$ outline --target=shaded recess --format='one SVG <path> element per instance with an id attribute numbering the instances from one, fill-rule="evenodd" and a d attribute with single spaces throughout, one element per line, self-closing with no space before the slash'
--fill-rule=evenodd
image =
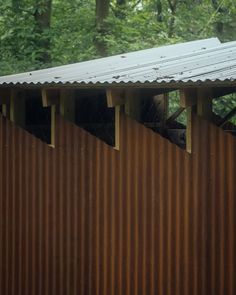
<path id="1" fill-rule="evenodd" d="M 36 137 L 49 144 L 51 143 L 51 108 L 49 107 L 43 107 L 42 102 L 41 90 L 31 90 L 29 91 L 25 91 L 25 129 L 32 134 L 36 136 Z"/>
<path id="2" fill-rule="evenodd" d="M 176 144 L 183 149 L 187 148 L 186 147 L 186 110 L 180 106 L 179 91 L 172 91 L 153 95 L 153 93 L 148 93 L 148 91 L 142 90 L 139 100 L 140 111 L 131 116 L 139 122 L 143 124 L 157 133 L 168 139 L 172 142 Z"/>
<path id="3" fill-rule="evenodd" d="M 107 108 L 107 101 L 105 89 L 101 91 L 93 92 L 88 91 L 84 91 L 82 95 L 80 91 L 76 91 L 75 96 L 75 123 L 79 126 L 105 142 L 111 146 L 115 146 L 115 112 L 114 108 Z"/>
<path id="4" fill-rule="evenodd" d="M 216 125 L 220 127 L 225 131 L 230 133 L 235 136 L 236 136 L 236 92 L 229 94 L 217 98 L 212 101 L 213 120 Z"/>

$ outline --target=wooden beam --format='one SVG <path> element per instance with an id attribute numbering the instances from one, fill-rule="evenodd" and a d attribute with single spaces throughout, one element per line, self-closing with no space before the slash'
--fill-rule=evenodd
<path id="1" fill-rule="evenodd" d="M 192 90 L 186 89 L 182 89 L 180 94 L 181 96 L 181 100 L 182 108 L 185 104 L 186 108 L 187 115 L 186 130 L 186 151 L 189 153 L 193 152 L 192 151 L 192 125 L 194 109 L 196 108 L 195 104 L 197 103 L 197 90 L 191 89 Z"/>
<path id="2" fill-rule="evenodd" d="M 75 87 L 69 88 L 67 87 L 62 89 L 69 90 L 73 90 L 77 92 L 75 93 L 79 96 L 77 97 L 95 97 L 99 95 L 103 95 L 105 92 L 105 90 L 103 89 L 96 88 L 88 89 L 84 88 L 86 89 L 77 88 L 77 90 Z"/>
<path id="3" fill-rule="evenodd" d="M 181 89 L 180 92 L 180 106 L 184 108 L 186 108 L 187 117 L 186 126 L 186 151 L 189 153 L 193 152 L 192 151 L 192 125 L 193 113 L 193 109 L 197 104 L 197 89 L 193 88 L 188 88 L 184 89 Z"/>
<path id="4" fill-rule="evenodd" d="M 180 109 L 179 107 L 177 111 L 176 111 L 167 118 L 166 123 L 167 124 L 171 123 L 171 122 L 176 120 L 185 109 L 185 107 L 180 107 Z"/>
<path id="5" fill-rule="evenodd" d="M 236 92 L 236 88 L 235 86 L 233 87 L 216 87 L 212 89 L 212 98 L 217 98 L 227 95 L 231 94 Z"/>
<path id="6" fill-rule="evenodd" d="M 212 118 L 212 89 L 210 88 L 199 88 L 197 92 L 197 113 L 198 115 L 203 117 L 203 118 L 211 120 Z"/>
<path id="7" fill-rule="evenodd" d="M 156 113 L 160 123 L 160 130 L 161 132 L 165 130 L 167 122 L 168 111 L 169 105 L 169 97 L 168 93 L 163 93 L 165 94 L 160 94 L 153 97 L 153 101 L 155 105 Z"/>
<path id="8" fill-rule="evenodd" d="M 113 147 L 117 150 L 121 149 L 120 148 L 120 130 L 121 118 L 120 120 L 121 116 L 121 106 L 115 106 L 115 147 Z"/>
<path id="9" fill-rule="evenodd" d="M 2 104 L 2 115 L 7 118 L 10 119 L 10 104 Z"/>
<path id="10" fill-rule="evenodd" d="M 75 90 L 71 89 L 62 89 L 60 92 L 60 113 L 63 117 L 72 122 L 75 122 L 76 113 L 75 110 Z"/>
<path id="11" fill-rule="evenodd" d="M 19 126 L 24 127 L 25 125 L 25 99 L 24 90 L 22 89 L 11 89 L 7 88 L 5 89 L 0 89 L 0 105 L 2 105 L 2 114 L 13 122 Z"/>
<path id="12" fill-rule="evenodd" d="M 7 118 L 10 119 L 10 104 L 11 94 L 11 90 L 7 88 L 3 88 L 1 89 L 0 90 L 0 104 L 2 107 L 2 115 Z"/>
<path id="13" fill-rule="evenodd" d="M 236 107 L 234 108 L 220 121 L 219 126 L 222 127 L 236 114 Z"/>
<path id="14" fill-rule="evenodd" d="M 42 89 L 42 102 L 44 107 L 46 107 L 54 105 L 58 105 L 59 103 L 60 97 L 60 93 L 59 89 Z"/>
<path id="15" fill-rule="evenodd" d="M 175 91 L 178 89 L 168 88 L 170 89 L 166 88 L 149 88 L 151 89 L 145 88 L 141 88 L 143 89 L 140 89 L 141 96 L 144 97 L 151 97 L 163 94 L 169 93 L 173 91 Z"/>
<path id="16" fill-rule="evenodd" d="M 193 112 L 193 107 L 188 107 L 187 110 L 187 114 L 186 137 L 186 150 L 188 153 L 192 153 L 192 128 Z"/>
<path id="17" fill-rule="evenodd" d="M 192 88 L 187 88 L 185 89 L 181 89 L 180 92 L 180 106 L 184 108 L 192 107 L 193 106 L 197 104 L 197 99 L 196 94 L 195 96 L 197 90 Z"/>
<path id="18" fill-rule="evenodd" d="M 0 89 L 0 105 L 2 105 L 10 103 L 11 91 L 11 90 L 7 88 L 4 88 Z"/>
<path id="19" fill-rule="evenodd" d="M 125 93 L 125 113 L 131 117 L 139 121 L 141 116 L 141 100 L 140 89 L 127 89 Z"/>
<path id="20" fill-rule="evenodd" d="M 120 123 L 121 109 L 122 107 L 121 106 L 125 104 L 125 91 L 122 89 L 108 89 L 106 90 L 107 100 L 107 104 L 109 108 L 114 107 L 115 109 L 115 143 L 114 148 L 117 150 L 121 149 L 120 148 Z"/>
<path id="21" fill-rule="evenodd" d="M 138 102 L 140 95 L 140 91 L 137 89 L 127 89 L 125 93 L 125 99 L 126 97 L 125 106 L 125 113 L 130 116 L 134 116 L 137 112 L 137 108 Z"/>
<path id="22" fill-rule="evenodd" d="M 57 106 L 59 105 L 60 101 L 60 90 L 58 89 L 42 89 L 42 99 L 43 107 L 51 107 L 51 141 L 50 145 L 51 147 L 55 147 L 55 137 L 56 119 L 56 114 Z"/>
<path id="23" fill-rule="evenodd" d="M 51 138 L 50 142 L 51 141 L 50 145 L 51 147 L 55 147 L 55 136 L 56 120 L 56 105 L 52 105 L 51 108 Z"/>
<path id="24" fill-rule="evenodd" d="M 125 103 L 125 91 L 122 89 L 107 89 L 106 92 L 107 100 L 107 104 L 109 108 L 117 106 L 122 105 Z"/>

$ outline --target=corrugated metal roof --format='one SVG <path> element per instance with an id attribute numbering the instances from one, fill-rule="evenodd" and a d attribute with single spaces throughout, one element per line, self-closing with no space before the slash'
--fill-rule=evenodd
<path id="1" fill-rule="evenodd" d="M 0 85 L 20 85 L 18 84 L 35 85 L 75 84 L 78 85 L 98 85 L 107 84 L 111 85 L 126 84 L 144 84 L 161 85 L 171 83 L 207 82 L 208 81 L 236 81 L 236 42 L 230 42 L 222 44 L 217 38 L 211 38 L 209 39 L 201 40 L 138 51 L 125 54 L 62 66 L 19 74 L 0 77 Z"/>

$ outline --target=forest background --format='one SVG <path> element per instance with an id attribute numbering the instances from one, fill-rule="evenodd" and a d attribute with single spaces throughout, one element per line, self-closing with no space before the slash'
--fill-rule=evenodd
<path id="1" fill-rule="evenodd" d="M 223 42 L 236 40 L 236 7 L 235 0 L 122 0 L 0 0 L 0 75 L 13 73 L 70 63 L 81 61 L 103 56 L 116 54 L 174 43 L 206 38 L 216 36 Z"/>
<path id="2" fill-rule="evenodd" d="M 0 0 L 0 76 L 20 72 L 82 61 L 104 56 L 111 55 L 168 44 L 212 37 L 217 37 L 223 42 L 236 40 L 236 7 L 235 0 L 102 0 Z M 217 106 L 217 111 L 227 113 L 236 103 L 236 98 L 232 97 L 231 101 L 227 99 L 223 104 Z"/>

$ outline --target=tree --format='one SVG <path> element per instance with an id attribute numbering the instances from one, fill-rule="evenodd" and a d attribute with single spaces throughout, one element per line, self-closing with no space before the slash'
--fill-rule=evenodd
<path id="1" fill-rule="evenodd" d="M 171 39 L 172 36 L 173 38 L 174 32 L 175 19 L 177 10 L 178 0 L 168 0 L 169 8 L 171 12 L 171 15 L 169 23 L 169 30 L 168 35 Z"/>
<path id="2" fill-rule="evenodd" d="M 35 10 L 34 14 L 35 24 L 35 33 L 36 40 L 35 38 L 35 43 L 38 48 L 38 55 L 37 60 L 41 63 L 47 64 L 51 62 L 50 49 L 51 42 L 50 37 L 51 16 L 52 10 L 52 0 L 35 0 Z"/>
<path id="3" fill-rule="evenodd" d="M 116 17 L 123 19 L 125 18 L 125 10 L 127 5 L 127 1 L 125 0 L 116 0 L 114 12 Z"/>
<path id="4" fill-rule="evenodd" d="M 20 0 L 12 0 L 12 10 L 16 13 L 20 12 L 19 11 L 20 5 Z"/>
<path id="5" fill-rule="evenodd" d="M 163 20 L 163 13 L 162 15 L 163 11 L 162 0 L 156 0 L 156 4 L 155 2 L 156 6 L 157 16 L 157 20 L 158 22 L 162 22 Z"/>
<path id="6" fill-rule="evenodd" d="M 6 0 L 0 2 L 1 15 L 0 20 L 0 66 L 1 74 L 4 74 L 36 69 L 44 67 L 80 61 L 103 56 L 158 46 L 166 44 L 216 36 L 220 37 L 221 41 L 227 41 L 236 39 L 236 8 L 233 0 L 227 0 L 223 2 L 218 0 L 100 0 L 19 0 Z"/>
<path id="7" fill-rule="evenodd" d="M 9 74 L 37 69 L 41 68 L 86 60 L 98 57 L 159 46 L 167 44 L 217 36 L 222 41 L 236 40 L 236 11 L 235 0 L 113 0 L 66 0 L 6 0 L 0 2 L 1 15 L 0 20 L 0 75 Z M 214 109 L 219 114 L 226 113 L 236 102 L 236 96 L 225 99 L 225 104 L 220 104 L 223 100 L 217 100 Z M 230 102 L 229 106 L 225 105 Z"/>
<path id="8" fill-rule="evenodd" d="M 98 54 L 101 56 L 106 56 L 107 54 L 107 44 L 106 40 L 107 28 L 106 20 L 107 20 L 109 14 L 109 10 L 110 0 L 96 0 L 96 29 L 97 35 L 95 39 L 95 45 L 97 49 Z"/>

